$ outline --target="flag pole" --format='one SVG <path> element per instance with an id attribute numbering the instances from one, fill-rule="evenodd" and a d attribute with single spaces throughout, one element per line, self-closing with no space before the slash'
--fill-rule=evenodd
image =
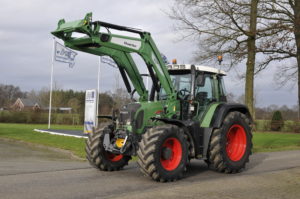
<path id="1" fill-rule="evenodd" d="M 98 70 L 97 85 L 98 96 L 97 99 L 97 107 L 96 105 L 97 109 L 96 112 L 97 116 L 99 115 L 99 111 L 100 97 L 100 76 L 101 72 L 100 74 L 101 70 L 101 56 L 99 56 Z M 98 120 L 96 120 L 95 128 L 96 127 L 97 129 L 98 125 Z"/>
<path id="2" fill-rule="evenodd" d="M 101 63 L 101 56 L 99 56 L 98 72 L 98 76 L 97 85 L 98 93 L 100 93 L 100 77 Z"/>
<path id="3" fill-rule="evenodd" d="M 48 129 L 50 129 L 51 125 L 51 118 L 52 102 L 52 94 L 53 80 L 54 64 L 54 59 L 55 43 L 55 39 L 53 36 L 53 45 L 52 58 L 51 71 L 50 86 L 50 92 L 49 107 L 48 125 Z"/>

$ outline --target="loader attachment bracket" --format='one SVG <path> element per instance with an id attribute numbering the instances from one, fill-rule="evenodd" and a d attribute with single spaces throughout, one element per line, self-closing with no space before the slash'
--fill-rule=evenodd
<path id="1" fill-rule="evenodd" d="M 92 13 L 87 13 L 84 19 L 69 22 L 65 22 L 65 20 L 63 19 L 59 20 L 57 29 L 56 30 L 52 32 L 52 34 L 61 39 L 66 40 L 70 39 L 72 35 L 73 32 L 76 32 L 86 34 L 89 36 L 98 31 L 99 31 L 100 26 L 99 28 L 96 23 L 93 27 L 91 23 L 92 19 Z"/>

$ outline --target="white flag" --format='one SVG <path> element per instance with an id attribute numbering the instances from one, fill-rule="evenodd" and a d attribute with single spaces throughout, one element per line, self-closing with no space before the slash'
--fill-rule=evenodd
<path id="1" fill-rule="evenodd" d="M 55 52 L 54 57 L 55 55 L 55 61 L 66 63 L 68 63 L 70 68 L 72 68 L 74 66 L 75 62 L 75 58 L 77 54 L 75 51 L 73 51 L 70 49 L 61 44 L 56 41 L 55 42 Z"/>

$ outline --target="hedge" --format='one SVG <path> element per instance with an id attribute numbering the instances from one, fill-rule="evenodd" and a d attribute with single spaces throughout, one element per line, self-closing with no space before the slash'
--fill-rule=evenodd
<path id="1" fill-rule="evenodd" d="M 48 122 L 48 113 L 42 112 L 25 112 L 5 111 L 0 111 L 0 122 L 3 123 L 29 123 L 40 124 L 44 124 Z M 51 123 L 56 124 L 69 124 L 78 125 L 83 124 L 83 115 L 79 114 L 59 113 L 52 113 L 51 122 Z"/>

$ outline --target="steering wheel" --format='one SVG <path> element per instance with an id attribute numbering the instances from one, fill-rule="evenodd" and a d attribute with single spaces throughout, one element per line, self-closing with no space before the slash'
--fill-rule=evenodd
<path id="1" fill-rule="evenodd" d="M 190 91 L 187 89 L 185 88 L 180 90 L 179 89 L 178 94 L 179 98 L 183 100 L 187 100 L 190 94 Z"/>

